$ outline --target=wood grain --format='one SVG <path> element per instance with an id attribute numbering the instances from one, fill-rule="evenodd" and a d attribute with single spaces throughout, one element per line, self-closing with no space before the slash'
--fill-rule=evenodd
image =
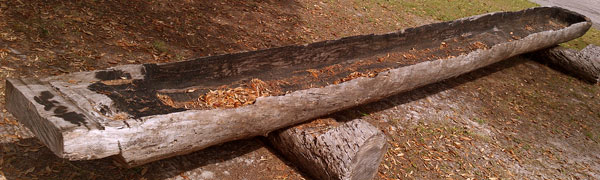
<path id="1" fill-rule="evenodd" d="M 332 179 L 364 180 L 373 178 L 388 147 L 385 136 L 380 130 L 363 120 L 359 119 L 355 119 L 338 125 L 308 123 L 272 133 L 268 138 L 273 147 L 279 151 L 286 159 L 290 160 L 293 164 L 309 174 L 316 179 Z M 332 119 L 319 120 L 320 121 L 336 121 Z"/>

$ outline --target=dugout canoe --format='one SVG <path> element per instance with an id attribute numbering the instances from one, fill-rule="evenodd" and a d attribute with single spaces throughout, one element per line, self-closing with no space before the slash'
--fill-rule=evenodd
<path id="1" fill-rule="evenodd" d="M 374 101 L 432 83 L 463 74 L 517 55 L 545 48 L 580 37 L 591 27 L 591 21 L 583 15 L 557 7 L 538 7 L 515 12 L 498 12 L 470 17 L 447 22 L 436 23 L 385 34 L 362 35 L 302 45 L 295 45 L 262 50 L 205 57 L 187 61 L 159 64 L 122 65 L 104 70 L 74 73 L 40 79 L 31 78 L 7 79 L 6 94 L 6 109 L 26 126 L 57 156 L 71 160 L 86 160 L 115 156 L 131 167 L 177 155 L 184 154 L 229 141 L 263 135 L 275 130 L 293 125 L 341 110 Z"/>

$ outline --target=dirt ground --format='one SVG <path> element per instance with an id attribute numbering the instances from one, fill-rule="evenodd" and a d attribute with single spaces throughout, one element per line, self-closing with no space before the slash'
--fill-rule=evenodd
<path id="1" fill-rule="evenodd" d="M 349 118 L 362 117 L 384 131 L 391 146 L 377 174 L 378 179 L 600 179 L 600 102 L 600 86 L 587 84 L 532 60 L 517 57 L 465 75 L 342 112 L 336 115 Z M 30 76 L 41 77 L 79 71 L 93 70 L 123 64 L 179 61 L 195 57 L 305 43 L 359 34 L 382 33 L 434 22 L 426 18 L 413 15 L 400 7 L 391 7 L 377 1 L 249 1 L 122 1 L 10 1 L 0 0 L 0 75 L 0 79 Z M 8 179 L 309 179 L 291 163 L 283 160 L 259 138 L 231 142 L 186 155 L 174 157 L 131 169 L 120 168 L 112 159 L 70 162 L 56 157 L 36 139 L 4 109 L 4 103 L 0 103 L 0 151 L 0 174 Z M 0 98 L 4 99 L 4 83 L 0 83 Z"/>

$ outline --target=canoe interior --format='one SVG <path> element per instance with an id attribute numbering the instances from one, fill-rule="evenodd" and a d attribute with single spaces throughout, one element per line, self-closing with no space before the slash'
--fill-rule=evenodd
<path id="1" fill-rule="evenodd" d="M 164 114 L 192 109 L 233 108 L 249 104 L 254 96 L 276 96 L 299 90 L 336 84 L 359 77 L 374 77 L 380 72 L 426 61 L 441 60 L 466 54 L 479 49 L 486 49 L 498 44 L 518 40 L 531 34 L 545 31 L 562 29 L 573 24 L 586 21 L 585 17 L 557 8 L 536 8 L 517 12 L 497 13 L 476 18 L 432 24 L 387 34 L 354 36 L 332 41 L 326 41 L 305 45 L 296 45 L 256 51 L 198 58 L 194 60 L 163 64 L 144 64 L 144 79 L 131 79 L 131 75 L 115 70 L 100 71 L 95 76 L 102 80 L 89 86 L 90 90 L 107 95 L 114 101 L 117 108 L 135 117 Z M 208 104 L 208 92 L 217 98 L 209 100 L 218 101 L 217 97 L 234 99 L 229 102 Z M 239 98 L 237 92 L 246 98 L 252 97 L 245 102 L 238 102 L 234 98 Z"/>

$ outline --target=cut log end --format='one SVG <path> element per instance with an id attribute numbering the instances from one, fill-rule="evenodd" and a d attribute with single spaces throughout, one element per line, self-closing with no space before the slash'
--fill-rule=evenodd
<path id="1" fill-rule="evenodd" d="M 373 136 L 365 142 L 356 154 L 357 155 L 353 158 L 353 163 L 350 170 L 350 174 L 349 179 L 358 180 L 372 179 L 376 173 L 385 153 L 387 152 L 388 145 L 387 145 L 385 136 L 382 132 Z"/>
<path id="2" fill-rule="evenodd" d="M 304 171 L 311 176 L 317 179 L 372 179 L 376 173 L 383 156 L 387 150 L 387 144 L 385 136 L 381 131 L 364 120 L 358 119 L 339 124 L 332 119 L 319 119 L 307 124 L 297 126 L 271 134 L 268 138 L 273 147 L 279 151 L 285 158 L 297 165 Z"/>

